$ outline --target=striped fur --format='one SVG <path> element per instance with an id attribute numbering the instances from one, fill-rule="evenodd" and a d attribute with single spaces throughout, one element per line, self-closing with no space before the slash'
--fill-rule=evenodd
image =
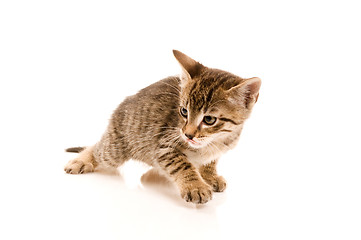
<path id="1" fill-rule="evenodd" d="M 141 90 L 136 94 L 125 99 L 113 113 L 107 129 L 100 141 L 93 146 L 85 148 L 71 148 L 66 151 L 79 152 L 78 157 L 68 163 L 65 167 L 65 172 L 73 174 L 91 172 L 100 167 L 117 168 L 129 159 L 139 160 L 152 166 L 178 186 L 181 196 L 187 201 L 195 203 L 205 203 L 212 198 L 212 191 L 224 191 L 226 186 L 224 178 L 217 175 L 216 164 L 221 155 L 236 145 L 243 127 L 243 123 L 249 116 L 253 106 L 257 100 L 260 83 L 259 78 L 244 79 L 224 71 L 206 67 L 178 51 L 174 51 L 175 56 L 182 68 L 182 74 L 178 77 L 169 77 L 153 84 Z M 204 121 L 204 116 L 211 116 L 217 118 L 213 125 L 207 125 Z M 181 106 L 187 110 L 186 117 L 180 113 Z"/>

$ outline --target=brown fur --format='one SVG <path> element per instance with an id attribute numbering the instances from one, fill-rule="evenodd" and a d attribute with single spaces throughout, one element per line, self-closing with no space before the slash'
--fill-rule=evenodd
<path id="1" fill-rule="evenodd" d="M 136 94 L 125 99 L 114 112 L 110 121 L 106 132 L 98 143 L 81 151 L 77 158 L 69 162 L 65 167 L 65 172 L 74 174 L 91 172 L 100 166 L 104 167 L 116 168 L 129 159 L 142 161 L 152 166 L 169 179 L 176 183 L 183 198 L 194 203 L 205 203 L 212 198 L 212 191 L 225 191 L 226 183 L 223 177 L 219 176 L 216 171 L 216 163 L 222 154 L 235 146 L 242 130 L 244 121 L 249 117 L 253 106 L 257 99 L 261 81 L 257 78 L 245 79 L 224 71 L 205 67 L 179 51 L 173 50 L 174 54 L 181 66 L 183 71 L 180 77 L 169 77 L 153 84 L 143 89 Z M 205 115 L 217 119 L 213 125 L 207 125 L 205 121 Z M 187 110 L 187 116 L 182 116 L 180 111 L 182 107 Z"/>

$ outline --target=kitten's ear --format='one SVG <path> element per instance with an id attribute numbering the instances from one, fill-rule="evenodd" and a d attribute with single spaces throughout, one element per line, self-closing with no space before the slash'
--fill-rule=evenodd
<path id="1" fill-rule="evenodd" d="M 243 103 L 246 108 L 248 109 L 252 109 L 253 105 L 257 102 L 259 94 L 259 92 L 261 84 L 261 79 L 257 77 L 247 79 L 243 81 L 238 85 L 235 86 L 228 90 L 230 98 L 230 101 L 239 103 Z"/>
<path id="2" fill-rule="evenodd" d="M 189 80 L 193 78 L 200 73 L 201 69 L 205 67 L 204 66 L 198 62 L 189 57 L 183 53 L 177 50 L 173 50 L 173 53 L 175 57 L 181 66 L 183 71 L 181 76 L 182 80 Z"/>

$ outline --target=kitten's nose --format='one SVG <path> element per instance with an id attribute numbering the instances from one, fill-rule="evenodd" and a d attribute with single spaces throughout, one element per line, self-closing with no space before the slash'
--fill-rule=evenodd
<path id="1" fill-rule="evenodd" d="M 193 134 L 189 134 L 185 133 L 185 135 L 188 139 L 192 140 L 194 137 L 194 135 Z"/>

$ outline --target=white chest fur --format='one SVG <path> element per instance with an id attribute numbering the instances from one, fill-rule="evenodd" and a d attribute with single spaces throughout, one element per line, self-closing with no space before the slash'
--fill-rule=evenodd
<path id="1" fill-rule="evenodd" d="M 203 165 L 205 165 L 219 158 L 226 152 L 231 149 L 235 147 L 237 143 L 239 138 L 240 132 L 236 133 L 232 136 L 228 136 L 230 140 L 228 144 L 225 144 L 224 141 L 216 142 L 203 148 L 199 149 L 186 150 L 184 153 L 187 155 L 189 161 L 193 164 L 198 168 Z"/>
<path id="2" fill-rule="evenodd" d="M 193 164 L 198 168 L 203 165 L 205 165 L 219 158 L 223 153 L 223 152 L 210 147 L 207 147 L 203 149 L 191 150 L 186 150 L 185 153 L 187 156 L 189 161 Z"/>

